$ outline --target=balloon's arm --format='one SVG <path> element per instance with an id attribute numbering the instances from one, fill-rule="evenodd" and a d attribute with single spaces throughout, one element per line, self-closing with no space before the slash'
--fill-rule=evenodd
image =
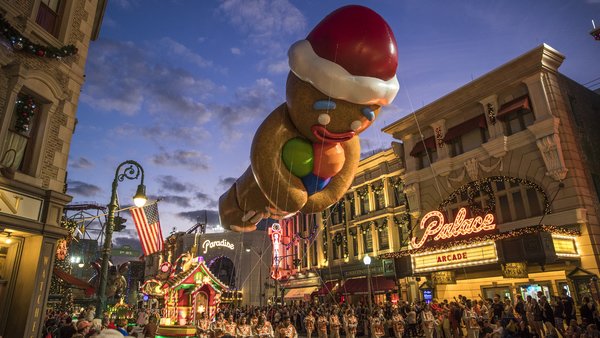
<path id="1" fill-rule="evenodd" d="M 345 159 L 344 164 L 340 171 L 334 176 L 326 187 L 326 188 L 312 195 L 310 195 L 307 202 L 301 210 L 304 213 L 309 213 L 320 212 L 338 201 L 348 190 L 354 179 L 360 158 L 360 145 L 358 137 L 353 137 L 352 139 L 342 144 L 345 154 Z"/>
<path id="2" fill-rule="evenodd" d="M 262 192 L 276 210 L 290 212 L 296 212 L 306 203 L 308 195 L 301 180 L 290 172 L 283 163 L 281 155 L 283 145 L 289 140 L 300 135 L 289 119 L 287 114 L 285 104 L 283 104 L 270 114 L 263 122 L 256 132 L 251 149 L 251 165 L 254 176 Z"/>

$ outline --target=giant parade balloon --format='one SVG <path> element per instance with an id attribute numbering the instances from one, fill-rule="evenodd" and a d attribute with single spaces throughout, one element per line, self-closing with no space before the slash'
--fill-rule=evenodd
<path id="1" fill-rule="evenodd" d="M 254 135 L 250 155 L 251 165 L 219 200 L 220 224 L 226 229 L 237 231 L 251 231 L 256 229 L 256 223 L 265 218 L 280 219 L 298 212 L 309 213 L 320 212 L 339 200 L 349 188 L 354 178 L 360 158 L 359 134 L 369 127 L 377 117 L 382 106 L 392 102 L 399 88 L 396 73 L 398 58 L 394 35 L 386 21 L 371 9 L 356 4 L 337 9 L 322 20 L 304 39 L 293 44 L 288 52 L 290 70 L 286 86 L 286 101 L 267 116 Z"/>

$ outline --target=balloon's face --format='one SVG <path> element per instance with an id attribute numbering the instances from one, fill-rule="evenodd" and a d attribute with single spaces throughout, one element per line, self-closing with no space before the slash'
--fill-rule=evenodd
<path id="1" fill-rule="evenodd" d="M 377 105 L 368 105 L 356 104 L 346 101 L 327 97 L 310 84 L 301 80 L 290 71 L 286 87 L 287 105 L 291 120 L 300 133 L 314 143 L 324 142 L 329 143 L 344 142 L 359 134 L 371 125 L 379 113 L 381 107 Z"/>

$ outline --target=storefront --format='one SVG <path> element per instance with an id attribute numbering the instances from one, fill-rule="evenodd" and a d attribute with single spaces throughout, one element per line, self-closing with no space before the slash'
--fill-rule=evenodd
<path id="1" fill-rule="evenodd" d="M 578 273 L 584 283 L 576 283 L 576 278 L 569 275 L 570 270 L 575 270 L 580 261 L 580 252 L 577 242 L 579 232 L 576 227 L 564 228 L 545 226 L 532 226 L 502 233 L 498 228 L 493 214 L 473 217 L 465 217 L 466 209 L 461 209 L 453 223 L 445 221 L 443 214 L 438 211 L 430 212 L 423 217 L 420 224 L 422 235 L 413 237 L 410 244 L 415 248 L 396 254 L 396 269 L 400 277 L 418 277 L 421 282 L 419 287 L 421 299 L 427 300 L 438 299 L 453 299 L 462 296 L 477 300 L 481 298 L 490 299 L 497 295 L 503 298 L 513 299 L 518 294 L 538 298 L 538 292 L 548 296 L 563 294 L 563 290 L 577 299 L 581 298 L 575 287 L 575 284 L 588 285 L 594 275 Z"/>
<path id="2" fill-rule="evenodd" d="M 53 263 L 57 249 L 57 240 L 65 236 L 67 231 L 58 227 L 59 212 L 70 198 L 65 195 L 46 191 L 0 177 L 0 336 L 17 332 L 17 336 L 37 336 L 38 330 L 43 323 L 43 316 L 52 274 Z"/>

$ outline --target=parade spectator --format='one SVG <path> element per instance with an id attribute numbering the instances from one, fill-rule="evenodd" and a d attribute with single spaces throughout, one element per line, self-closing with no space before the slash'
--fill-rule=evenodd
<path id="1" fill-rule="evenodd" d="M 157 323 L 156 317 L 152 316 L 150 316 L 148 320 L 148 323 L 144 326 L 143 333 L 143 334 L 145 338 L 154 338 L 156 334 L 157 328 Z M 204 314 L 202 316 L 206 317 Z"/>

